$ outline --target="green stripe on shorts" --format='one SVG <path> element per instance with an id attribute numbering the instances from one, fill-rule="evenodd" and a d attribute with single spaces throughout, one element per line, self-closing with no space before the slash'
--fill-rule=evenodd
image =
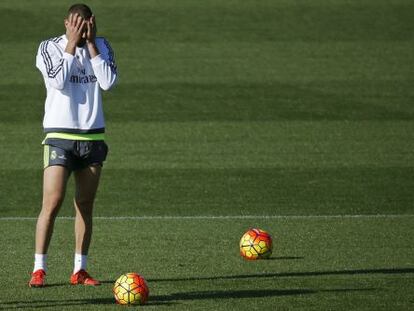
<path id="1" fill-rule="evenodd" d="M 49 165 L 49 145 L 44 145 L 44 168 L 48 167 Z"/>

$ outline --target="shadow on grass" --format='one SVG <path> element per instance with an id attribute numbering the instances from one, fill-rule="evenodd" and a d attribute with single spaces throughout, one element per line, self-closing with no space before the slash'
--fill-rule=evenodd
<path id="1" fill-rule="evenodd" d="M 253 290 L 233 290 L 211 291 L 200 291 L 175 293 L 168 295 L 156 295 L 150 296 L 148 303 L 149 306 L 154 305 L 173 305 L 179 303 L 180 301 L 197 300 L 208 300 L 227 299 L 260 298 L 284 296 L 307 295 L 316 294 L 326 292 L 334 293 L 337 292 L 349 292 L 374 291 L 378 289 L 372 288 L 364 288 L 360 289 L 354 288 L 341 288 L 339 289 L 318 290 L 308 289 L 283 289 L 279 290 L 275 289 Z M 0 304 L 0 310 L 23 309 L 29 308 L 32 309 L 53 309 L 66 306 L 99 305 L 115 305 L 114 298 L 97 298 L 95 299 L 84 299 L 62 300 L 36 300 L 28 302 L 9 302 Z"/>
<path id="2" fill-rule="evenodd" d="M 85 305 L 85 310 L 87 305 L 93 305 L 97 306 L 102 305 L 116 305 L 114 298 L 95 298 L 93 299 L 73 299 L 69 300 L 65 299 L 57 300 L 31 300 L 30 302 L 12 301 L 13 302 L 0 303 L 0 310 L 25 309 L 55 309 L 59 310 L 59 308 L 69 306 L 81 306 Z M 172 305 L 176 303 L 165 301 L 157 301 L 149 301 L 147 305 Z M 128 307 L 139 307 L 139 305 L 131 305 Z"/>
<path id="3" fill-rule="evenodd" d="M 319 290 L 309 289 L 282 289 L 246 290 L 234 290 L 212 291 L 201 291 L 177 293 L 169 295 L 156 295 L 151 297 L 151 300 L 158 302 L 166 302 L 188 300 L 209 300 L 237 298 L 241 299 L 244 298 L 256 298 L 275 297 L 282 296 L 307 295 L 328 292 L 332 293 L 339 292 L 348 292 L 371 291 L 378 290 L 375 288 L 364 288 L 360 289 L 356 288 L 342 288 L 338 289 Z"/>
<path id="4" fill-rule="evenodd" d="M 266 261 L 277 260 L 277 261 L 282 260 L 300 260 L 304 259 L 304 257 L 298 256 L 280 256 L 278 257 L 271 257 L 266 259 Z"/>
<path id="5" fill-rule="evenodd" d="M 239 279 L 262 278 L 270 278 L 293 277 L 315 277 L 320 276 L 343 275 L 356 275 L 379 274 L 410 274 L 414 273 L 414 268 L 385 268 L 383 269 L 368 269 L 346 270 L 323 271 L 305 272 L 289 272 L 271 273 L 255 274 L 235 275 L 204 277 L 173 278 L 160 278 L 148 279 L 149 282 L 163 282 L 186 281 L 213 280 Z"/>
<path id="6" fill-rule="evenodd" d="M 149 300 L 148 305 L 171 305 L 179 303 L 180 301 L 193 300 L 223 299 L 238 298 L 255 298 L 314 294 L 323 293 L 357 292 L 366 291 L 374 291 L 378 289 L 374 288 L 340 288 L 338 289 L 282 289 L 228 290 L 206 291 L 180 292 L 167 295 L 151 295 Z M 148 279 L 149 282 L 165 282 L 184 281 L 234 279 L 263 278 L 298 277 L 305 277 L 339 275 L 352 275 L 385 274 L 410 274 L 414 273 L 414 268 L 389 268 L 385 269 L 368 269 L 350 270 L 328 271 L 302 272 L 288 272 L 261 274 L 203 277 L 176 278 L 154 279 Z M 0 302 L 0 310 L 25 309 L 54 309 L 65 306 L 100 305 L 104 305 L 115 304 L 114 298 L 79 299 L 39 300 L 32 300 L 28 302 L 20 301 Z M 62 286 L 70 286 L 67 284 L 59 284 L 51 284 L 47 287 Z M 101 282 L 105 284 L 114 283 L 111 279 Z M 41 289 L 30 289 L 33 290 L 43 290 Z"/>

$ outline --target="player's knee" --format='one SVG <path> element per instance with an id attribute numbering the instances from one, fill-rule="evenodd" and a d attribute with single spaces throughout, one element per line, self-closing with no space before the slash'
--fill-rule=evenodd
<path id="1" fill-rule="evenodd" d="M 57 215 L 59 209 L 63 202 L 63 196 L 57 195 L 51 195 L 53 196 L 49 196 L 43 199 L 43 208 L 42 206 L 43 212 L 52 217 Z"/>
<path id="2" fill-rule="evenodd" d="M 79 197 L 75 199 L 76 204 L 81 212 L 84 213 L 92 213 L 92 212 L 94 201 L 92 198 L 84 197 Z"/>

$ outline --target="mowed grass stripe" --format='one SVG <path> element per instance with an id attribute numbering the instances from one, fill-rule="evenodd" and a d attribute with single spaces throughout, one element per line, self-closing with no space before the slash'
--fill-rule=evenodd
<path id="1" fill-rule="evenodd" d="M 192 1 L 174 1 L 174 5 L 159 5 L 158 1 L 150 5 L 146 3 L 122 3 L 114 7 L 101 2 L 92 6 L 96 15 L 101 17 L 100 31 L 120 41 L 134 41 L 138 39 L 144 41 L 216 42 L 247 41 L 247 42 L 308 40 L 313 41 L 332 41 L 336 40 L 355 41 L 375 40 L 380 41 L 389 41 L 408 40 L 412 38 L 413 27 L 410 22 L 413 6 L 411 2 L 381 4 L 376 1 L 355 2 L 331 1 L 318 1 L 312 4 L 304 3 L 287 4 L 268 0 L 259 2 L 255 1 L 231 1 L 227 2 L 209 1 L 201 3 Z M 20 7 L 11 2 L 2 3 L 1 17 L 6 28 L 0 39 L 5 42 L 11 42 L 35 38 L 57 29 L 58 26 L 63 27 L 60 13 L 67 9 L 67 4 L 53 5 L 41 1 L 35 9 L 29 5 Z M 46 9 L 50 11 L 49 23 L 35 23 L 43 18 L 43 13 Z M 12 28 L 13 23 L 24 23 L 34 26 L 30 27 Z M 124 32 L 126 26 L 135 31 Z"/>
<path id="2" fill-rule="evenodd" d="M 279 168 L 350 168 L 355 167 L 392 168 L 413 167 L 414 159 L 414 123 L 409 121 L 390 121 L 386 122 L 376 121 L 350 122 L 346 121 L 287 121 L 279 122 L 108 122 L 106 136 L 110 151 L 105 167 L 113 169 L 208 169 Z M 0 169 L 41 169 L 42 153 L 41 141 L 44 137 L 39 123 L 0 123 L 0 133 L 8 133 L 0 136 L 0 142 L 6 146 L 1 153 Z"/>
<path id="3" fill-rule="evenodd" d="M 264 82 L 208 83 L 180 82 L 120 84 L 112 92 L 105 94 L 105 110 L 108 123 L 133 122 L 175 122 L 208 121 L 213 122 L 256 121 L 276 121 L 280 122 L 293 121 L 392 121 L 414 120 L 414 109 L 411 104 L 414 96 L 411 86 L 413 82 L 403 79 L 396 79 L 389 81 L 379 81 L 363 82 L 356 80 L 332 82 L 324 81 L 316 83 L 285 82 L 271 81 Z M 0 121 L 8 124 L 16 122 L 36 122 L 40 125 L 42 119 L 44 99 L 44 87 L 40 85 L 4 85 L 0 90 L 0 102 L 3 112 L 0 116 Z"/>
<path id="4" fill-rule="evenodd" d="M 283 42 L 246 43 L 242 42 L 221 43 L 167 42 L 140 42 L 139 50 L 130 50 L 130 41 L 112 44 L 115 51 L 117 64 L 122 77 L 112 92 L 116 92 L 118 86 L 145 88 L 152 88 L 151 84 L 160 85 L 158 92 L 163 93 L 176 85 L 179 91 L 180 84 L 196 87 L 209 84 L 226 87 L 254 84 L 273 85 L 286 93 L 285 85 L 301 92 L 301 87 L 314 84 L 334 93 L 339 93 L 353 87 L 351 96 L 355 97 L 368 91 L 377 84 L 383 84 L 383 88 L 377 89 L 375 95 L 381 96 L 386 89 L 398 95 L 397 90 L 402 89 L 411 95 L 413 90 L 408 87 L 412 79 L 410 68 L 406 63 L 413 60 L 413 41 L 391 42 L 386 41 L 348 42 L 337 41 L 327 42 L 312 42 L 294 41 L 287 44 Z M 35 66 L 35 55 L 42 40 L 7 45 L 0 52 L 0 56 L 11 60 L 3 67 L 9 74 L 4 79 L 0 79 L 0 84 L 5 85 L 12 90 L 18 89 L 22 94 L 15 94 L 20 98 L 24 95 L 30 100 L 30 91 L 24 89 L 37 87 L 43 90 L 43 81 L 40 73 Z M 40 91 L 32 90 L 33 99 L 42 99 Z M 149 96 L 143 92 L 140 96 L 140 102 Z M 219 87 L 215 92 L 222 93 Z M 25 66 L 21 67 L 22 61 Z"/>
<path id="5" fill-rule="evenodd" d="M 210 220 L 214 221 L 221 220 L 245 220 L 252 219 L 250 220 L 273 219 L 287 219 L 285 220 L 294 219 L 349 219 L 347 218 L 364 219 L 389 218 L 400 218 L 405 219 L 414 217 L 414 214 L 374 214 L 372 215 L 240 215 L 218 216 L 198 215 L 200 216 L 95 216 L 93 220 L 113 221 L 134 220 L 138 221 L 153 220 Z M 0 217 L 0 221 L 33 221 L 37 220 L 37 217 L 25 217 Z M 74 217 L 59 216 L 55 219 L 63 221 L 68 220 L 72 221 L 76 218 Z"/>
<path id="6" fill-rule="evenodd" d="M 309 169 L 301 168 L 292 169 L 282 168 L 268 169 L 159 169 L 155 170 L 113 169 L 105 168 L 96 200 L 95 215 L 100 216 L 203 216 L 215 215 L 219 216 L 236 215 L 332 215 L 355 214 L 412 214 L 414 198 L 413 188 L 414 184 L 413 176 L 414 168 L 388 168 L 352 167 L 331 169 L 313 168 Z M 42 170 L 0 170 L 1 206 L 0 216 L 25 216 L 34 217 L 38 215 L 42 199 Z M 73 216 L 72 198 L 74 194 L 73 178 L 71 178 L 60 216 Z"/>
<path id="7" fill-rule="evenodd" d="M 412 120 L 414 116 L 412 103 L 413 97 L 411 70 L 407 63 L 413 63 L 412 42 L 395 43 L 375 42 L 294 43 L 287 45 L 281 43 L 214 45 L 187 43 L 143 43 L 138 52 L 129 48 L 129 44 L 119 44 L 120 55 L 118 65 L 123 78 L 112 91 L 104 94 L 105 110 L 108 121 L 221 121 L 302 120 Z M 1 122 L 32 121 L 41 122 L 45 92 L 41 75 L 33 64 L 38 43 L 28 45 L 21 43 L 9 50 L 0 50 L 0 57 L 10 59 L 3 70 L 10 73 L 5 80 L 0 80 L 0 106 L 3 112 L 0 116 Z M 165 58 L 165 50 L 172 51 Z M 21 61 L 26 63 L 22 70 Z"/>

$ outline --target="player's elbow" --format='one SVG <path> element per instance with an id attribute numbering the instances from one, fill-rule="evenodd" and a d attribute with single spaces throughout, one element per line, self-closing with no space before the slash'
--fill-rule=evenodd
<path id="1" fill-rule="evenodd" d="M 111 89 L 113 85 L 112 84 L 108 84 L 102 83 L 104 84 L 100 84 L 101 89 L 105 91 L 107 91 Z"/>
<path id="2" fill-rule="evenodd" d="M 109 90 L 115 85 L 116 79 L 113 79 L 109 81 L 100 82 L 99 84 L 102 90 L 107 91 Z"/>
<path id="3" fill-rule="evenodd" d="M 65 84 L 64 81 L 60 81 L 53 80 L 49 81 L 49 85 L 53 88 L 57 89 L 58 90 L 63 90 Z"/>

